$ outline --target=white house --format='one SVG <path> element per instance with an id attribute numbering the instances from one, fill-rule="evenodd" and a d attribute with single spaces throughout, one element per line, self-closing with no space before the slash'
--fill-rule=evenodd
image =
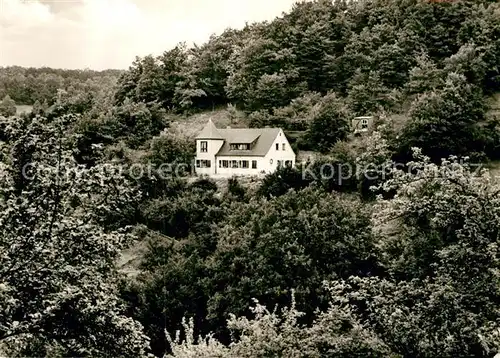
<path id="1" fill-rule="evenodd" d="M 296 156 L 281 128 L 237 128 L 217 129 L 211 120 L 210 120 L 196 138 L 196 148 L 195 169 L 197 174 L 203 174 L 211 176 L 220 176 L 229 177 L 235 175 L 257 175 L 271 173 L 281 166 L 295 166 Z"/>
<path id="2" fill-rule="evenodd" d="M 374 120 L 374 116 L 362 116 L 358 117 L 355 117 L 351 122 L 351 126 L 355 134 L 357 134 L 367 132 L 372 128 Z"/>

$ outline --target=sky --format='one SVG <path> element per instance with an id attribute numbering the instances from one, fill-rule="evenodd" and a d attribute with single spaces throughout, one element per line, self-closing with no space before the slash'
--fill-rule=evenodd
<path id="1" fill-rule="evenodd" d="M 26 67 L 87 68 L 98 70 L 109 68 L 127 69 L 136 56 L 157 55 L 183 41 L 189 44 L 194 42 L 200 44 L 206 41 L 212 33 L 219 34 L 227 27 L 240 28 L 248 22 L 271 20 L 285 12 L 289 11 L 297 0 L 0 0 L 0 66 L 18 65 Z"/>

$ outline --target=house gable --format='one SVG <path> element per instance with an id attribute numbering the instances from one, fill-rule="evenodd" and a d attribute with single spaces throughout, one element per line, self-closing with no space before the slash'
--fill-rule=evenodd
<path id="1" fill-rule="evenodd" d="M 236 128 L 218 129 L 210 121 L 196 138 L 197 145 L 196 162 L 196 173 L 201 174 L 230 176 L 235 175 L 258 175 L 272 172 L 280 166 L 288 165 L 295 166 L 295 154 L 283 131 L 279 128 Z"/>
<path id="2" fill-rule="evenodd" d="M 371 116 L 362 116 L 360 117 L 355 117 L 355 118 L 351 120 L 351 126 L 354 132 L 363 132 L 367 131 L 372 127 L 374 118 Z"/>
<path id="3" fill-rule="evenodd" d="M 210 119 L 203 129 L 198 135 L 196 138 L 198 140 L 220 140 L 224 139 L 219 131 L 215 126 L 211 119 Z"/>
<path id="4" fill-rule="evenodd" d="M 290 161 L 292 162 L 292 165 L 295 165 L 296 156 L 286 136 L 280 128 L 278 134 L 273 141 L 269 150 L 265 157 L 266 162 L 268 162 L 271 167 L 277 167 L 280 163 L 283 164 Z"/>
<path id="5" fill-rule="evenodd" d="M 257 129 L 251 128 L 249 129 L 245 128 L 243 129 L 239 128 L 237 129 L 219 129 L 220 134 L 224 139 L 224 143 L 217 154 L 217 156 L 254 156 L 263 157 L 267 155 L 275 139 L 281 130 L 278 128 L 269 128 Z M 249 144 L 248 149 L 238 148 L 236 150 L 235 145 Z"/>

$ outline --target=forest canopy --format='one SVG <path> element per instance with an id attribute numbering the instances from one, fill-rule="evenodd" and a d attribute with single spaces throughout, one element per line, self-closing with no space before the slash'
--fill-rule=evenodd
<path id="1" fill-rule="evenodd" d="M 14 67 L 0 68 L 0 291 L 0 355 L 14 356 L 227 357 L 491 357 L 500 351 L 500 186 L 493 173 L 480 168 L 494 165 L 500 157 L 499 118 L 490 101 L 500 93 L 500 5 L 494 1 L 367 0 L 345 1 L 316 0 L 296 3 L 290 11 L 269 22 L 249 24 L 241 29 L 229 29 L 192 48 L 182 43 L 158 56 L 137 57 L 126 71 L 57 70 Z M 231 178 L 222 182 L 190 175 L 194 138 L 182 130 L 192 126 L 195 113 L 210 115 L 223 110 L 231 124 L 283 127 L 296 151 L 312 151 L 315 161 L 281 169 L 261 179 Z M 355 116 L 374 116 L 374 128 L 360 138 L 353 135 L 349 124 Z M 186 164 L 184 171 L 165 177 L 158 166 Z M 16 116 L 16 105 L 32 105 L 32 112 Z M 130 169 L 147 167 L 144 175 L 134 175 Z"/>

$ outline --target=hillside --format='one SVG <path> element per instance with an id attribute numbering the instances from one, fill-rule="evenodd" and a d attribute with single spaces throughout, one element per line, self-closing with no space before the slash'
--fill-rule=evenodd
<path id="1" fill-rule="evenodd" d="M 14 357 L 234 358 L 257 357 L 490 358 L 500 351 L 500 182 L 470 170 L 462 161 L 467 156 L 472 164 L 491 168 L 493 177 L 500 172 L 500 2 L 482 0 L 431 1 L 425 0 L 302 1 L 273 21 L 249 24 L 241 29 L 229 29 L 196 46 L 179 45 L 158 56 L 137 57 L 126 72 L 71 71 L 47 69 L 0 68 L 0 353 Z M 210 117 L 218 127 L 282 127 L 301 160 L 315 156 L 308 166 L 278 168 L 258 181 L 251 177 L 215 179 L 194 175 L 195 137 Z M 363 115 L 374 116 L 374 125 L 361 135 L 352 133 L 351 118 Z"/>
<path id="2" fill-rule="evenodd" d="M 492 117 L 496 117 L 500 118 L 500 93 L 496 93 L 487 99 L 488 111 L 488 115 Z"/>
<path id="3" fill-rule="evenodd" d="M 204 111 L 190 115 L 180 117 L 171 121 L 170 127 L 177 133 L 179 133 L 188 138 L 193 138 L 201 131 L 210 118 L 213 121 L 217 128 L 224 128 L 228 127 L 239 128 L 243 128 L 248 127 L 249 122 L 244 113 L 236 111 L 236 113 L 226 109 L 218 109 L 216 110 Z"/>

